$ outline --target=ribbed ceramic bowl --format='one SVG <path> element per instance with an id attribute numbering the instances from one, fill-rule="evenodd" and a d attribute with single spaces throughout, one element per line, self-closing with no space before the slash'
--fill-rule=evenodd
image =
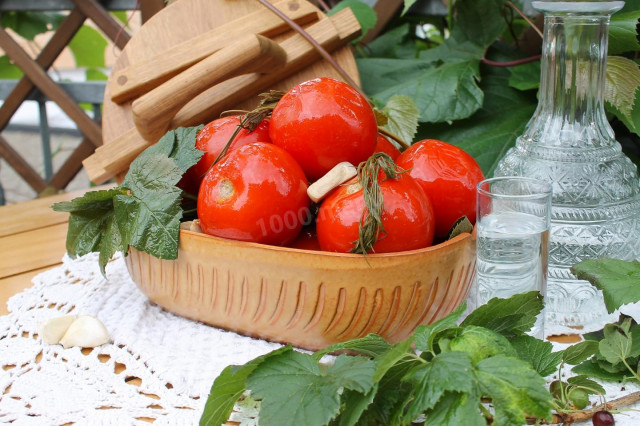
<path id="1" fill-rule="evenodd" d="M 393 343 L 407 338 L 418 325 L 432 322 L 448 314 L 466 298 L 475 272 L 475 241 L 471 234 L 462 234 L 444 243 L 428 248 L 398 253 L 363 256 L 296 249 L 233 241 L 181 229 L 178 258 L 174 261 L 160 260 L 132 248 L 126 262 L 132 277 L 140 289 L 155 303 L 175 314 L 246 335 L 314 350 L 320 349 L 334 343 L 376 333 Z"/>

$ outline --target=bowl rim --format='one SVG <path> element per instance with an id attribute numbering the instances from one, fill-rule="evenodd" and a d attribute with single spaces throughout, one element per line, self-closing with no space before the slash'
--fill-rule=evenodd
<path id="1" fill-rule="evenodd" d="M 239 248 L 248 248 L 264 250 L 277 253 L 297 253 L 303 255 L 312 255 L 316 258 L 318 257 L 348 259 L 384 259 L 404 257 L 419 255 L 437 251 L 446 247 L 460 244 L 469 239 L 475 241 L 476 235 L 476 227 L 475 225 L 472 233 L 462 233 L 451 239 L 442 242 L 438 244 L 419 249 L 397 252 L 368 254 L 365 258 L 362 254 L 350 253 L 342 253 L 277 246 L 245 241 L 233 240 L 215 236 L 200 232 L 183 229 L 180 230 L 179 244 L 183 242 L 183 238 L 207 240 L 213 243 L 218 243 Z"/>

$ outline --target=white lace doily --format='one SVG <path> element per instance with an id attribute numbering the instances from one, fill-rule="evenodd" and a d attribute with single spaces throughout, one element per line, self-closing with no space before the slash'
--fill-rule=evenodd
<path id="1" fill-rule="evenodd" d="M 102 277 L 98 268 L 97 256 L 89 255 L 76 260 L 65 257 L 61 266 L 34 277 L 34 286 L 11 298 L 8 305 L 10 314 L 0 318 L 0 373 L 0 422 L 30 425 L 73 424 L 150 424 L 143 419 L 155 419 L 155 424 L 197 424 L 214 378 L 229 364 L 241 364 L 277 348 L 281 345 L 238 335 L 173 315 L 153 304 L 137 288 L 130 278 L 122 257 L 118 257 L 107 266 L 108 281 Z M 93 315 L 101 320 L 109 331 L 112 343 L 84 352 L 77 348 L 64 349 L 59 345 L 48 345 L 37 338 L 38 324 L 67 313 Z"/>
<path id="2" fill-rule="evenodd" d="M 155 424 L 194 425 L 198 422 L 213 380 L 228 364 L 241 364 L 281 346 L 218 329 L 170 314 L 152 303 L 137 288 L 130 278 L 122 257 L 118 256 L 107 267 L 107 280 L 100 275 L 96 254 L 74 260 L 65 257 L 61 266 L 34 277 L 34 286 L 11 298 L 9 302 L 9 315 L 0 317 L 0 390 L 0 423 L 12 422 L 17 425 L 86 424 L 149 424 L 144 420 L 153 419 Z M 59 345 L 48 345 L 37 338 L 38 324 L 64 314 L 87 314 L 99 318 L 111 333 L 111 343 L 92 350 L 64 349 Z M 633 385 L 615 384 L 604 384 L 608 401 L 640 388 Z M 243 424 L 254 424 L 255 409 L 250 400 L 231 418 Z M 640 412 L 630 411 L 615 416 L 617 426 L 640 425 Z"/>

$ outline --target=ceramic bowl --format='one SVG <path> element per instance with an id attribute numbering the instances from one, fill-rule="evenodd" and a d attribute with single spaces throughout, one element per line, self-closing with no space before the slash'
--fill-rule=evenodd
<path id="1" fill-rule="evenodd" d="M 173 261 L 160 260 L 132 248 L 126 262 L 132 278 L 149 299 L 172 313 L 241 334 L 316 351 L 334 343 L 377 333 L 392 343 L 406 339 L 418 325 L 430 323 L 445 316 L 458 306 L 467 296 L 475 272 L 475 238 L 470 234 L 462 234 L 446 242 L 424 249 L 396 253 L 368 255 L 343 254 L 279 247 L 228 240 L 181 229 L 178 259 Z"/>

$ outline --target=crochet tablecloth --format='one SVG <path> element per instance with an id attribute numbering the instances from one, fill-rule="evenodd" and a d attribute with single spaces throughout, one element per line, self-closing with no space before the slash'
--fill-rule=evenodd
<path id="1" fill-rule="evenodd" d="M 100 274 L 96 255 L 88 255 L 75 260 L 65 257 L 62 265 L 34 277 L 34 286 L 9 299 L 9 315 L 0 317 L 0 390 L 0 422 L 24 425 L 80 424 L 146 424 L 151 419 L 157 424 L 197 424 L 214 378 L 229 364 L 241 364 L 281 346 L 280 345 L 235 334 L 173 315 L 150 302 L 131 280 L 122 257 L 118 255 L 107 267 L 107 279 Z M 38 336 L 38 326 L 49 319 L 67 314 L 92 315 L 103 321 L 111 336 L 111 343 L 91 350 L 75 348 L 64 349 L 59 345 L 47 345 Z M 233 419 L 243 424 L 254 424 L 256 411 L 249 400 L 246 405 L 238 407 Z M 605 384 L 609 400 L 640 388 L 628 384 L 623 391 L 620 384 Z M 635 411 L 616 415 L 617 425 L 640 425 L 640 415 Z"/>

